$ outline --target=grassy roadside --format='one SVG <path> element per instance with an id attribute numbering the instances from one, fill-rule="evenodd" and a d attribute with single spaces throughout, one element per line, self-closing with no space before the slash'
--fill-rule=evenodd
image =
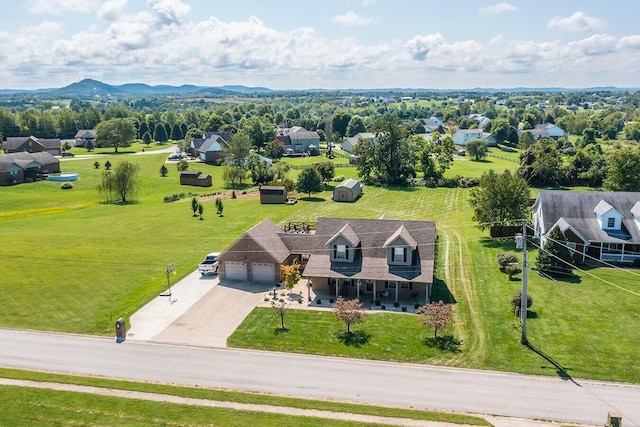
<path id="1" fill-rule="evenodd" d="M 104 388 L 152 393 L 217 401 L 244 403 L 329 411 L 420 420 L 446 422 L 458 424 L 490 426 L 491 424 L 480 418 L 466 415 L 409 409 L 372 406 L 335 402 L 290 398 L 271 395 L 189 387 L 180 387 L 157 384 L 112 380 L 100 378 L 74 376 L 8 369 L 0 368 L 0 377 L 6 378 L 90 386 Z M 0 386 L 4 399 L 14 401 L 10 397 L 20 399 L 24 394 L 19 387 L 8 387 Z M 79 400 L 85 400 L 70 394 L 67 399 L 62 402 L 64 406 L 68 406 Z M 112 405 L 106 405 L 103 410 L 105 411 Z M 88 399 L 88 403 L 95 404 L 92 399 Z M 2 415 L 0 415 L 0 424 L 5 425 L 2 421 Z M 248 425 L 255 425 L 257 419 Z M 157 414 L 153 410 L 149 414 Z M 34 394 L 39 392 L 32 389 Z M 282 425 L 280 424 L 266 424 L 270 425 Z"/>

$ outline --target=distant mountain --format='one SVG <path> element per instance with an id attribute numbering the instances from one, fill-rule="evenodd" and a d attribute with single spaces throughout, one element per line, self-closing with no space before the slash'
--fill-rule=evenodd
<path id="1" fill-rule="evenodd" d="M 240 85 L 226 85 L 219 87 L 222 89 L 233 92 L 237 92 L 246 94 L 251 93 L 268 93 L 273 92 L 273 90 L 265 87 L 248 87 Z"/>
<path id="2" fill-rule="evenodd" d="M 124 92 L 134 94 L 186 94 L 196 92 L 204 88 L 203 86 L 187 85 L 178 86 L 164 85 L 150 86 L 150 85 L 139 83 L 130 83 L 117 86 L 116 87 Z"/>
<path id="3" fill-rule="evenodd" d="M 0 89 L 0 95 L 39 94 L 44 94 L 58 96 L 103 96 L 110 95 L 114 96 L 131 94 L 132 95 L 183 95 L 216 96 L 234 94 L 268 94 L 276 91 L 265 87 L 249 87 L 241 85 L 226 85 L 218 87 L 211 87 L 191 85 L 172 86 L 168 85 L 159 85 L 153 86 L 142 83 L 130 83 L 119 85 L 111 85 L 92 79 L 85 79 L 61 88 L 47 88 L 31 90 Z M 332 89 L 315 88 L 303 90 L 284 90 L 278 92 L 305 92 L 309 93 L 330 92 L 340 92 L 357 94 L 388 93 L 459 93 L 514 93 L 535 92 L 546 93 L 569 92 L 625 92 L 638 90 L 638 88 L 622 88 L 610 86 L 579 88 L 545 87 L 488 88 L 448 89 L 412 88 Z"/>
<path id="4" fill-rule="evenodd" d="M 85 79 L 59 89 L 48 92 L 49 94 L 62 95 L 100 95 L 121 94 L 124 92 L 111 85 L 92 79 Z"/>

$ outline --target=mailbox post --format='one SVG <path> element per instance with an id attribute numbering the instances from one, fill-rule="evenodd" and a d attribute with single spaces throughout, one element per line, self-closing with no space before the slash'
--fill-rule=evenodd
<path id="1" fill-rule="evenodd" d="M 119 318 L 116 322 L 115 324 L 116 334 L 116 342 L 120 343 L 126 340 L 126 326 L 125 322 L 123 318 Z"/>

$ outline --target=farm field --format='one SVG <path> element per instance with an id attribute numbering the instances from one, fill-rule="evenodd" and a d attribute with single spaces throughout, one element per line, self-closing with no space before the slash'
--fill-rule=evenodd
<path id="1" fill-rule="evenodd" d="M 519 344 L 519 329 L 510 309 L 509 298 L 521 286 L 519 280 L 511 281 L 497 269 L 496 252 L 513 249 L 513 240 L 492 239 L 476 228 L 468 202 L 468 189 L 365 187 L 365 195 L 355 204 L 331 203 L 329 190 L 309 199 L 303 196 L 297 205 L 262 205 L 254 198 L 243 197 L 239 188 L 238 199 L 224 198 L 224 213 L 217 217 L 213 200 L 205 202 L 204 221 L 192 217 L 188 197 L 174 203 L 163 203 L 163 196 L 191 191 L 210 194 L 224 191 L 221 167 L 194 164 L 189 168 L 213 175 L 213 188 L 180 187 L 176 167 L 168 163 L 169 175 L 163 179 L 158 172 L 167 155 L 161 154 L 127 157 L 141 165 L 139 197 L 135 203 L 124 205 L 103 205 L 96 188 L 104 168 L 94 169 L 94 161 L 116 163 L 123 154 L 65 161 L 61 165 L 64 172 L 79 172 L 80 179 L 72 190 L 61 190 L 58 183 L 44 182 L 0 188 L 0 233 L 2 258 L 0 290 L 4 300 L 0 326 L 94 334 L 111 335 L 115 318 L 127 317 L 166 288 L 165 266 L 174 262 L 178 271 L 172 282 L 194 270 L 204 253 L 223 249 L 254 224 L 269 216 L 276 224 L 291 221 L 313 221 L 319 216 L 335 216 L 377 218 L 384 214 L 392 218 L 436 220 L 439 234 L 437 277 L 442 296 L 456 303 L 455 325 L 445 332 L 461 342 L 456 351 L 442 353 L 424 345 L 429 332 L 404 323 L 409 315 L 388 315 L 387 330 L 368 319 L 356 328 L 372 333 L 371 347 L 382 345 L 394 335 L 404 336 L 409 349 L 395 352 L 348 348 L 335 343 L 326 347 L 332 354 L 376 359 L 416 361 L 463 367 L 636 382 L 640 382 L 635 362 L 640 346 L 640 291 L 635 270 L 596 268 L 580 272 L 572 282 L 552 282 L 531 273 L 529 287 L 534 300 L 529 323 L 529 339 L 537 352 Z M 290 351 L 321 353 L 323 340 L 333 340 L 341 327 L 329 314 L 317 318 L 319 331 L 313 342 L 295 336 L 304 333 L 311 318 L 297 313 L 290 318 L 290 333 L 273 339 L 277 320 L 269 310 L 256 310 L 230 340 L 233 345 Z M 456 162 L 448 174 L 474 176 L 477 164 L 498 170 L 517 165 L 512 161 L 488 157 L 485 162 Z M 347 171 L 355 176 L 356 168 L 338 168 L 336 174 Z M 530 263 L 535 261 L 535 251 L 530 252 Z"/>

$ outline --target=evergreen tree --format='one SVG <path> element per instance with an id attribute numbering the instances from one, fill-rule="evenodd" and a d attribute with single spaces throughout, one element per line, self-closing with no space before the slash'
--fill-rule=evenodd
<path id="1" fill-rule="evenodd" d="M 177 124 L 174 124 L 171 131 L 171 137 L 170 139 L 175 141 L 182 140 L 184 137 L 181 127 Z"/>
<path id="2" fill-rule="evenodd" d="M 165 126 L 160 123 L 155 126 L 153 138 L 156 141 L 163 143 L 168 141 L 168 135 L 167 135 Z"/>
<path id="3" fill-rule="evenodd" d="M 147 131 L 143 134 L 142 139 L 143 143 L 148 146 L 152 141 L 152 138 L 149 132 Z"/>
<path id="4" fill-rule="evenodd" d="M 566 237 L 559 227 L 555 226 L 547 235 L 547 239 L 543 248 L 539 250 L 536 261 L 536 265 L 537 269 L 549 275 L 555 276 L 558 275 L 571 275 L 574 261 L 573 252 L 568 246 Z"/>

